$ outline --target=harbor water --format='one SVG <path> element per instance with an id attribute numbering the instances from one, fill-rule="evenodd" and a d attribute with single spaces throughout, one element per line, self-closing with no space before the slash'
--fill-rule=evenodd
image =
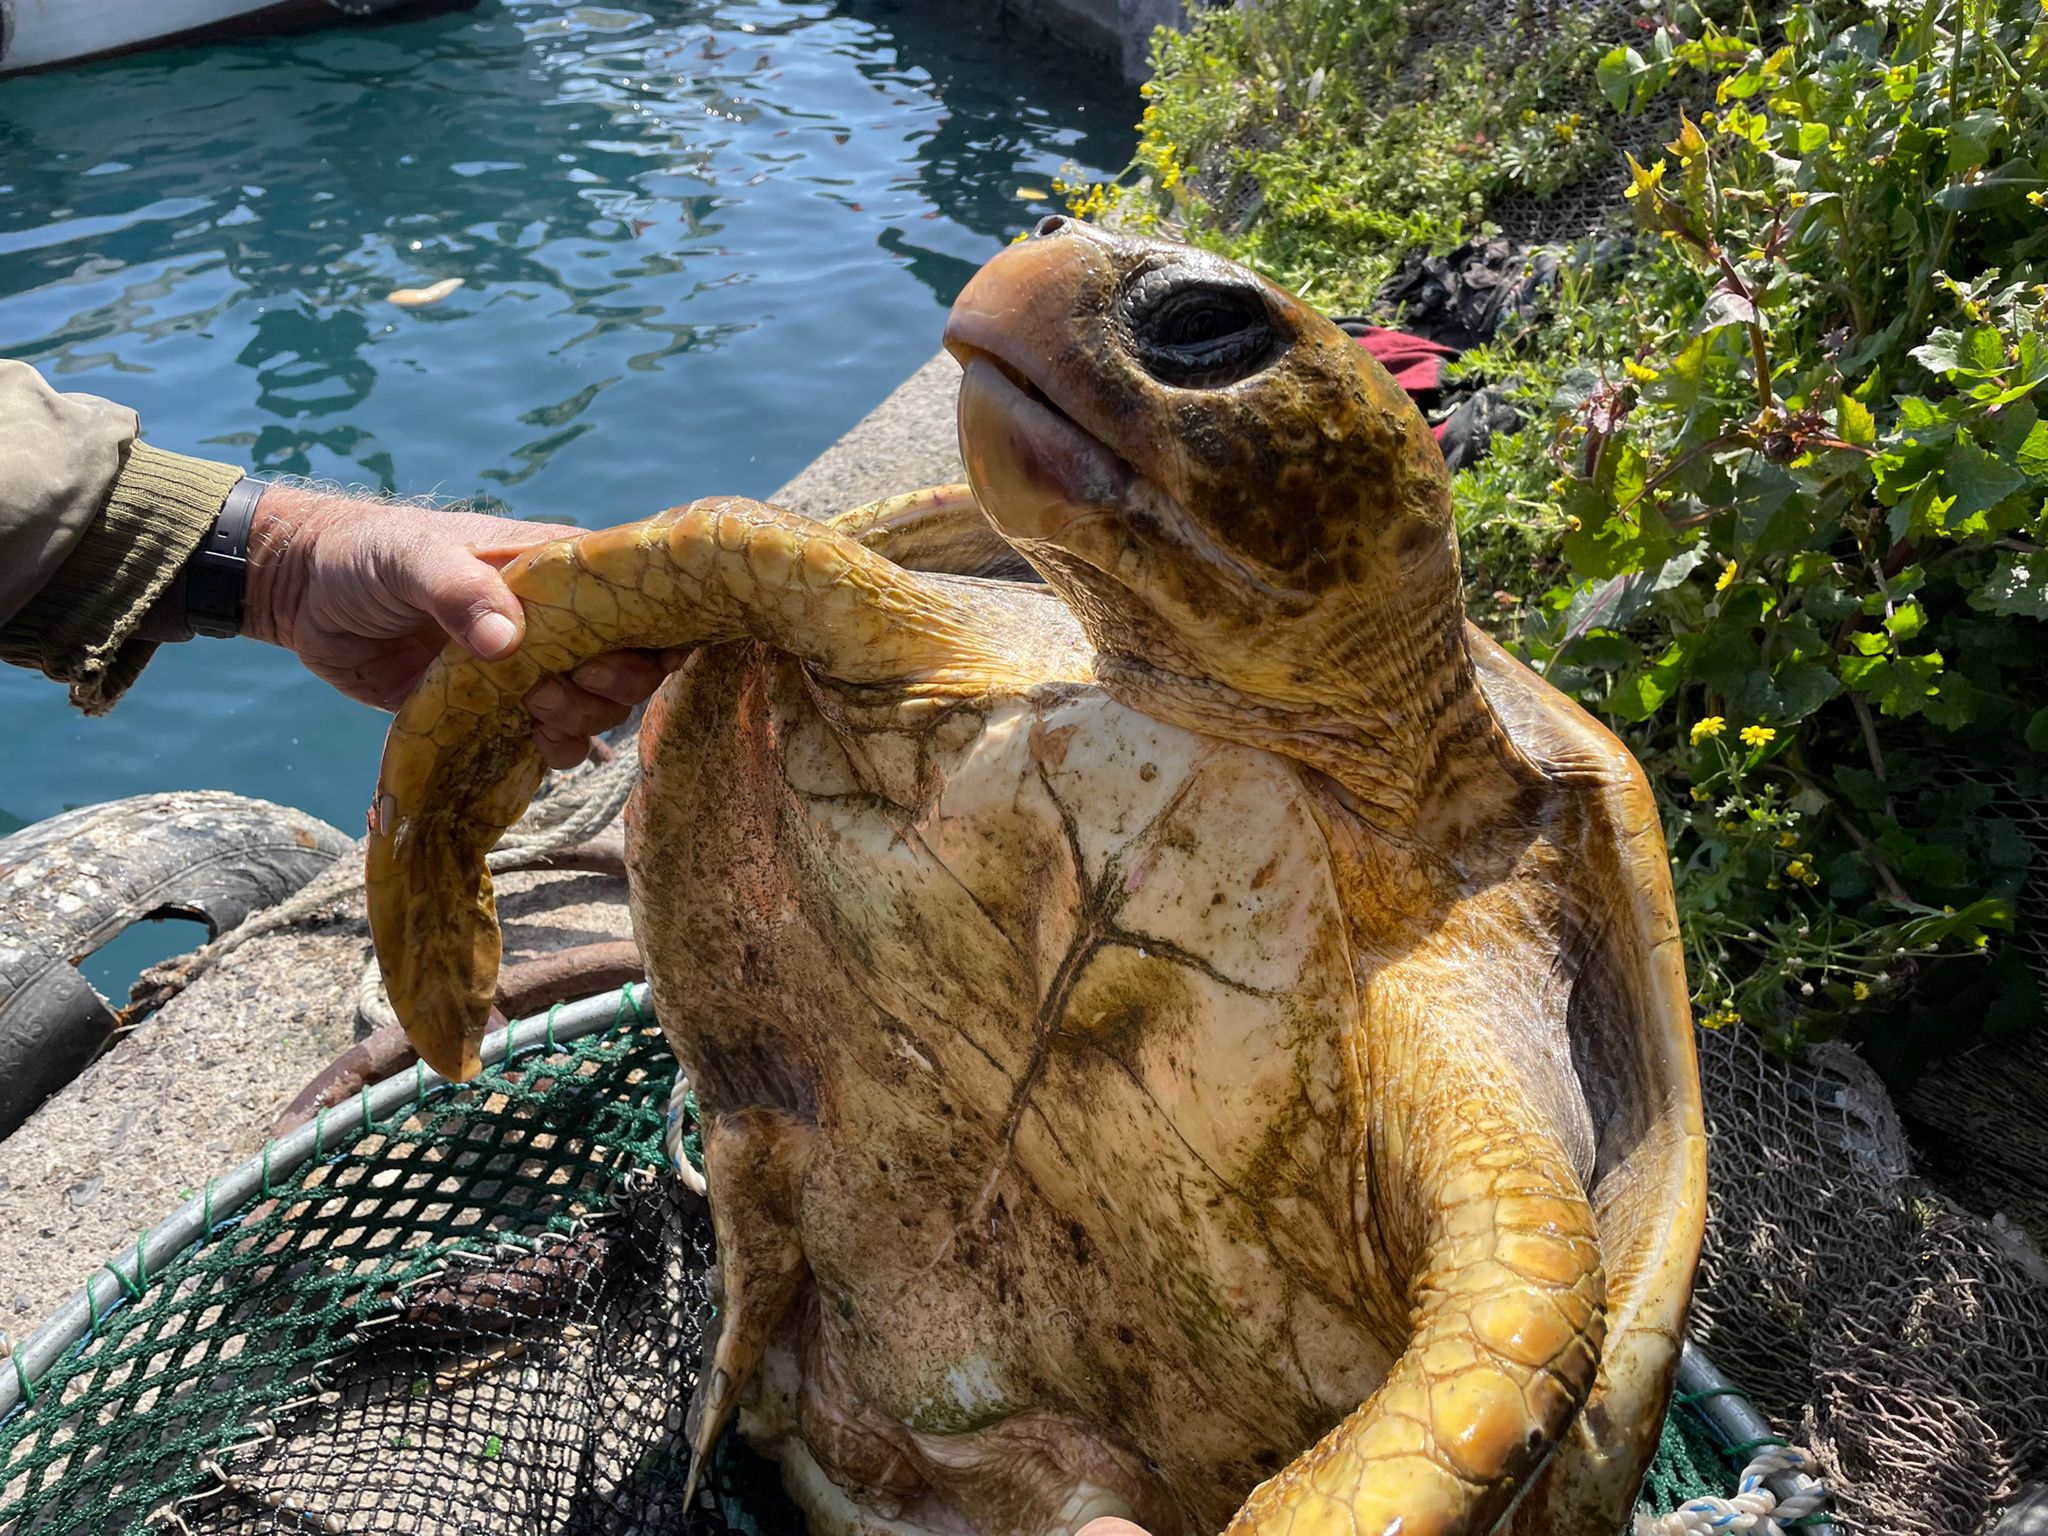
<path id="1" fill-rule="evenodd" d="M 605 526 L 712 493 L 770 493 L 936 349 L 946 306 L 978 263 L 1049 210 L 1052 176 L 1113 174 L 1128 157 L 1139 102 L 1111 67 L 950 0 L 674 0 L 612 5 L 486 0 L 477 10 L 232 46 L 171 51 L 0 83 L 0 356 L 29 360 L 60 388 L 95 392 L 133 406 L 157 446 L 390 493 L 472 499 L 515 516 Z M 250 642 L 200 641 L 163 650 L 137 689 L 107 719 L 83 720 L 44 679 L 0 668 L 0 831 L 81 804 L 162 788 L 218 787 L 293 803 L 356 833 L 370 793 L 384 720 L 311 680 L 290 657 Z M 433 307 L 403 309 L 386 295 L 452 277 L 464 285 Z"/>

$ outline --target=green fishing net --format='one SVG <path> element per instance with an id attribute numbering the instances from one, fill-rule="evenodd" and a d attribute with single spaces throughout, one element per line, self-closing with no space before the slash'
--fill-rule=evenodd
<path id="1" fill-rule="evenodd" d="M 107 1536 L 144 1531 L 432 1536 L 626 1536 L 626 1532 L 798 1536 L 802 1527 L 770 1468 L 729 1435 L 693 1508 L 683 1507 L 687 1413 L 710 1306 L 711 1227 L 701 1202 L 668 1173 L 661 1148 L 675 1063 L 653 1020 L 634 1011 L 627 991 L 614 1026 L 564 1045 L 549 1037 L 458 1088 L 421 1086 L 381 1120 L 364 1100 L 331 1112 L 318 1137 L 326 1152 L 260 1183 L 255 1200 L 236 1211 L 205 1210 L 203 1240 L 153 1274 L 118 1260 L 116 1301 L 94 1308 L 83 1337 L 36 1380 L 12 1363 L 25 1399 L 0 1424 L 0 1531 L 9 1536 Z M 1706 1422 L 1682 1404 L 1675 1408 L 1643 1501 L 1653 1512 L 1732 1485 L 1732 1466 Z"/>

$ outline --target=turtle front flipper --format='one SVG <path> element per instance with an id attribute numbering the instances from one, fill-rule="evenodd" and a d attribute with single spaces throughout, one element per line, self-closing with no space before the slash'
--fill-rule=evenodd
<path id="1" fill-rule="evenodd" d="M 502 575 L 526 607 L 526 638 L 509 658 L 485 663 L 453 643 L 435 660 L 391 723 L 370 820 L 367 863 L 370 926 L 392 1005 L 424 1060 L 458 1081 L 475 1074 L 499 964 L 500 941 L 485 854 L 528 805 L 543 773 L 522 700 L 535 685 L 605 651 L 623 648 L 682 649 L 751 636 L 769 642 L 850 683 L 923 682 L 954 689 L 1005 677 L 1012 670 L 971 601 L 940 581 L 910 573 L 843 534 L 790 512 L 738 498 L 703 500 L 643 522 L 537 546 L 508 564 Z"/>
<path id="2" fill-rule="evenodd" d="M 1375 1214 L 1383 1233 L 1407 1227 L 1415 1256 L 1407 1291 L 1413 1334 L 1382 1385 L 1366 1403 L 1250 1496 L 1225 1533 L 1230 1536 L 1478 1536 L 1493 1532 L 1563 1439 L 1595 1383 L 1605 1332 L 1605 1281 L 1594 1213 L 1562 1140 L 1514 1086 L 1441 1038 L 1456 1033 L 1455 1021 L 1431 1018 L 1426 1053 L 1407 1051 L 1405 1079 L 1417 1089 L 1414 1101 L 1369 1119 L 1376 1145 L 1360 1172 L 1388 1202 Z M 1376 1075 L 1383 1087 L 1393 1080 L 1383 1059 Z"/>

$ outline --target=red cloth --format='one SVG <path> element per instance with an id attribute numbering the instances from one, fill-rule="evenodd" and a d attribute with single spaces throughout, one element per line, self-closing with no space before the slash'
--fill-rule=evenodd
<path id="1" fill-rule="evenodd" d="M 1457 349 L 1407 333 L 1374 327 L 1357 336 L 1356 340 L 1391 376 L 1395 384 L 1413 397 L 1442 388 L 1442 362 L 1458 355 Z M 1431 429 L 1441 441 L 1445 423 Z"/>

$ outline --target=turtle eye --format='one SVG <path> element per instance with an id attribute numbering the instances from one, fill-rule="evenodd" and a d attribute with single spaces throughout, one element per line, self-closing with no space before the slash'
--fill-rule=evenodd
<path id="1" fill-rule="evenodd" d="M 1281 339 L 1256 291 L 1209 283 L 1192 283 L 1165 270 L 1146 273 L 1126 291 L 1122 304 L 1124 321 L 1138 362 L 1160 382 L 1180 388 L 1212 388 L 1234 383 L 1260 370 L 1276 353 Z"/>

